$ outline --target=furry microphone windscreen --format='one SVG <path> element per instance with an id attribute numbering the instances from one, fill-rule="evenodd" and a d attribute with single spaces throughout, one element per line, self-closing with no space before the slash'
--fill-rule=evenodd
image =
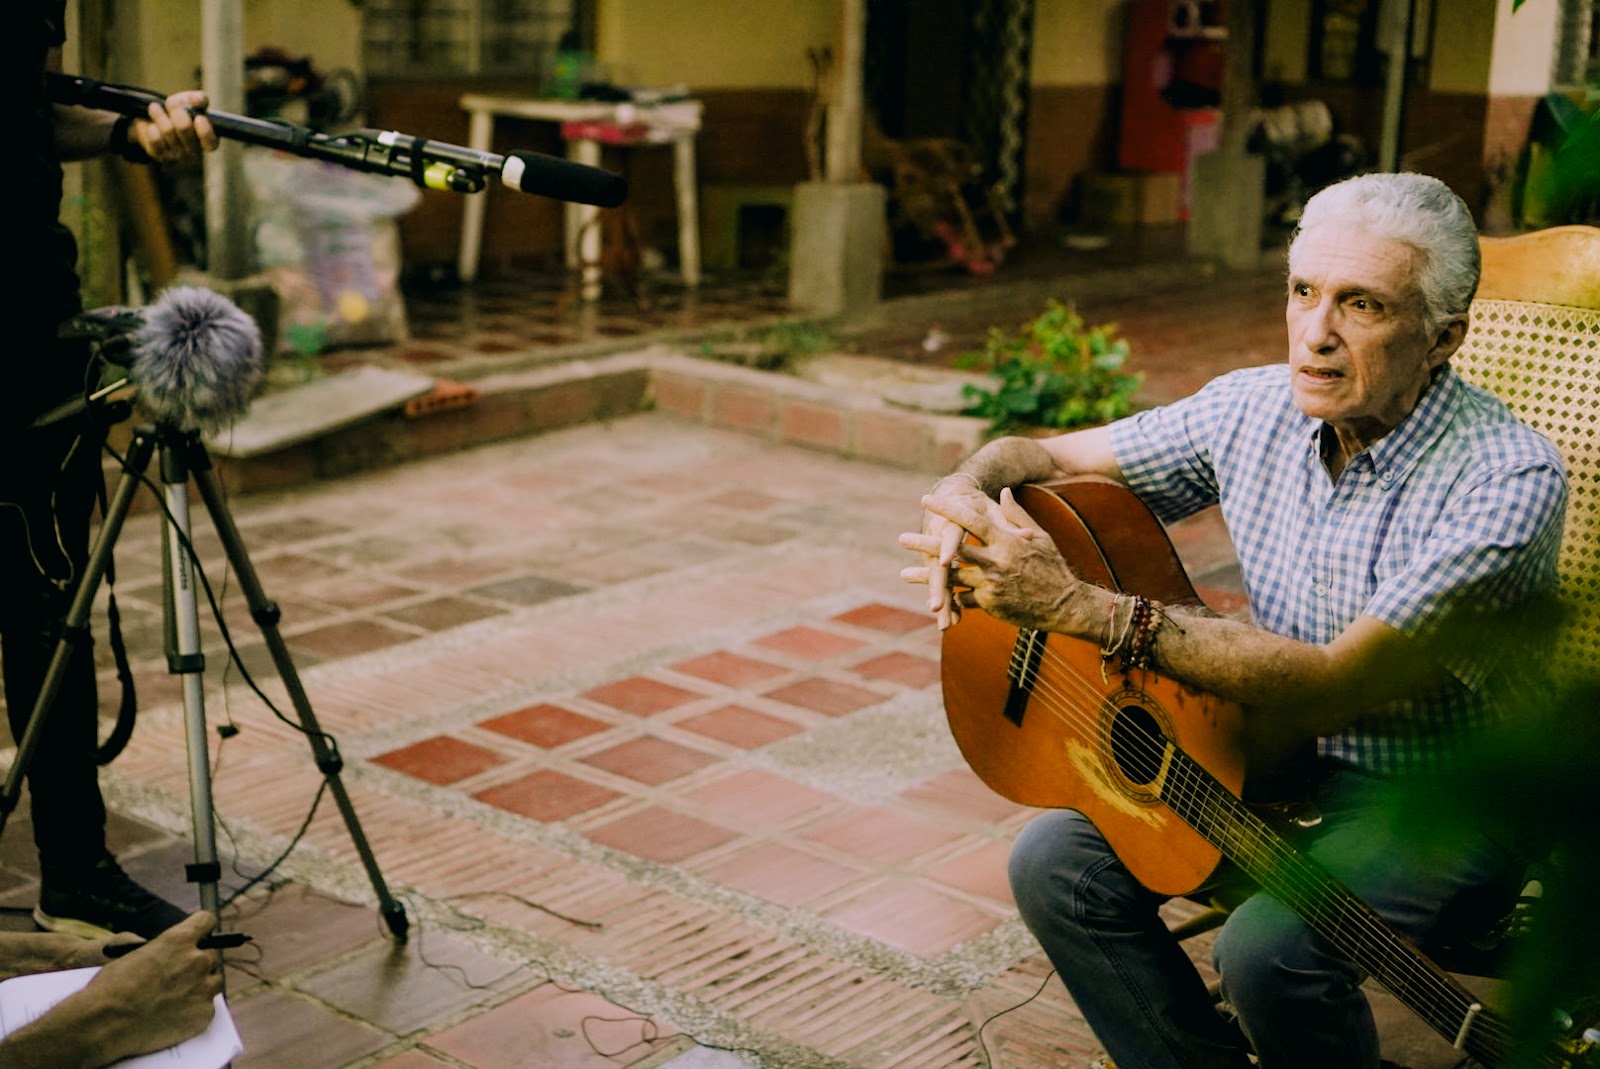
<path id="1" fill-rule="evenodd" d="M 187 429 L 215 430 L 242 415 L 248 408 L 264 365 L 260 329 L 254 320 L 228 299 L 212 291 L 190 286 L 173 286 L 144 312 L 144 320 L 135 337 L 135 353 L 129 365 L 131 379 L 138 388 L 139 403 L 156 423 Z"/>

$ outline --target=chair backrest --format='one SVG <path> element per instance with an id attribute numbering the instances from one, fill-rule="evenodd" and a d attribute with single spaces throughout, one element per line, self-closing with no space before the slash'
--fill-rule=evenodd
<path id="1" fill-rule="evenodd" d="M 1498 395 L 1529 425 L 1551 439 L 1568 465 L 1569 501 L 1560 564 L 1563 596 L 1572 610 L 1556 652 L 1555 667 L 1570 671 L 1581 666 L 1591 674 L 1600 658 L 1600 228 L 1572 224 L 1505 238 L 1482 238 L 1483 271 L 1465 343 L 1451 359 L 1458 373 Z"/>

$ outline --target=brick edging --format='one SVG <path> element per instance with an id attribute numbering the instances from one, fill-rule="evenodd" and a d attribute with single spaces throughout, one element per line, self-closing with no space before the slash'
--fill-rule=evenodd
<path id="1" fill-rule="evenodd" d="M 234 493 L 282 489 L 488 444 L 653 410 L 712 426 L 843 456 L 932 473 L 946 472 L 985 440 L 985 420 L 920 411 L 895 405 L 872 393 L 809 382 L 781 372 L 763 371 L 693 357 L 662 345 L 649 349 L 473 380 L 478 397 L 472 404 L 409 417 L 399 408 L 272 453 L 250 457 L 214 456 L 223 483 Z"/>

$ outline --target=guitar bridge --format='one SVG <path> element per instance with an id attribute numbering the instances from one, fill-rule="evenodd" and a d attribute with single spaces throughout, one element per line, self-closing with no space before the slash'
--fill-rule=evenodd
<path id="1" fill-rule="evenodd" d="M 1006 719 L 1020 727 L 1037 678 L 1039 665 L 1043 655 L 1047 638 L 1045 633 L 1032 629 L 1020 629 L 1016 638 L 1007 670 L 1007 677 L 1010 684 L 1003 712 Z"/>

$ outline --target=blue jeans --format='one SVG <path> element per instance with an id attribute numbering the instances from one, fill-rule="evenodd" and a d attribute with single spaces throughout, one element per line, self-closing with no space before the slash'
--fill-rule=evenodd
<path id="1" fill-rule="evenodd" d="M 1226 999 L 1237 1012 L 1239 1029 L 1223 1020 L 1191 962 L 1157 913 L 1166 898 L 1146 890 L 1131 876 L 1087 818 L 1071 810 L 1055 810 L 1037 817 L 1018 837 L 1009 859 L 1011 884 L 1020 912 L 1118 1069 L 1245 1069 L 1249 1048 L 1265 1069 L 1377 1069 L 1380 1063 L 1376 1031 L 1359 970 L 1273 898 L 1257 892 L 1232 913 L 1215 941 L 1214 956 Z M 1521 871 L 1519 855 L 1502 836 L 1465 828 L 1448 843 L 1417 844 L 1396 835 L 1375 780 L 1350 772 L 1324 777 L 1315 794 L 1323 819 L 1301 846 L 1363 900 L 1415 942 L 1427 935 L 1442 910 L 1463 891 L 1514 881 Z"/>

